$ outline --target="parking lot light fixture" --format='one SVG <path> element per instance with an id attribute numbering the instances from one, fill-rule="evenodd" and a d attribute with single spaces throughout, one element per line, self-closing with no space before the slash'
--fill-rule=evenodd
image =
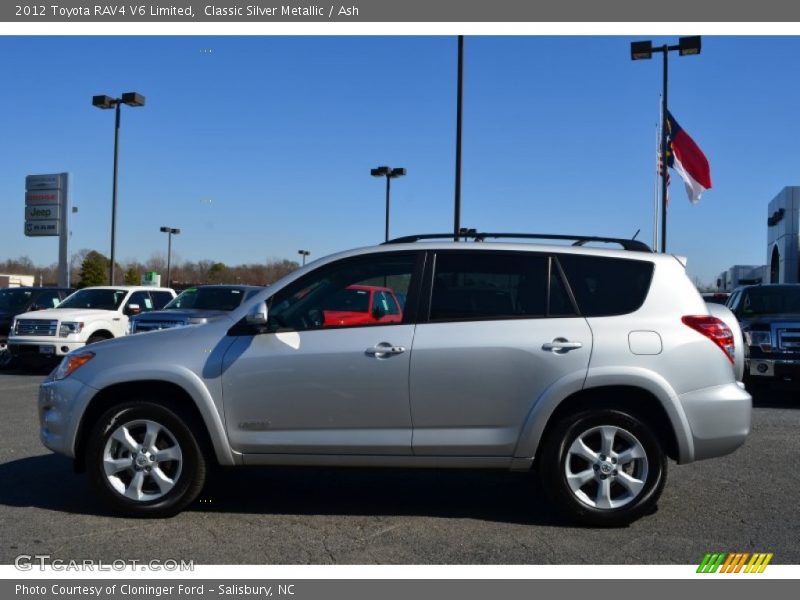
<path id="1" fill-rule="evenodd" d="M 386 166 L 380 166 L 370 170 L 370 174 L 374 177 L 386 177 L 386 193 L 385 200 L 386 204 L 385 217 L 385 241 L 389 241 L 389 227 L 390 205 L 390 183 L 391 179 L 407 175 L 407 170 L 404 168 L 393 168 Z"/>
<path id="2" fill-rule="evenodd" d="M 631 59 L 635 61 L 652 58 L 652 53 L 663 53 L 663 82 L 660 149 L 661 159 L 660 171 L 661 175 L 661 252 L 666 254 L 667 212 L 667 136 L 666 126 L 668 107 L 668 56 L 670 51 L 677 51 L 680 56 L 699 55 L 701 50 L 701 36 L 689 36 L 679 38 L 679 43 L 675 45 L 669 45 L 665 44 L 654 48 L 651 40 L 631 42 Z"/>
<path id="3" fill-rule="evenodd" d="M 171 287 L 171 239 L 172 235 L 180 234 L 181 230 L 178 228 L 174 228 L 163 226 L 160 227 L 160 231 L 168 234 L 168 244 L 167 267 L 167 287 Z"/>
<path id="4" fill-rule="evenodd" d="M 115 127 L 113 173 L 112 204 L 111 240 L 110 263 L 110 272 L 109 279 L 110 285 L 114 285 L 115 281 L 115 254 L 117 187 L 118 173 L 118 158 L 119 142 L 120 120 L 120 105 L 125 104 L 130 107 L 140 107 L 145 105 L 145 97 L 137 92 L 128 92 L 122 94 L 120 98 L 115 98 L 105 95 L 97 95 L 92 97 L 92 105 L 101 109 L 110 109 L 115 108 Z"/>
<path id="5" fill-rule="evenodd" d="M 302 266 L 305 266 L 306 261 L 306 257 L 310 255 L 310 251 L 300 249 L 302 250 L 298 250 L 298 255 L 299 253 L 302 257 Z"/>

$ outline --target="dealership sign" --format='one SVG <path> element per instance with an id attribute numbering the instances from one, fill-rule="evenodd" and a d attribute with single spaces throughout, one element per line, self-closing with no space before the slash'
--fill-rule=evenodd
<path id="1" fill-rule="evenodd" d="M 60 234 L 60 222 L 57 220 L 43 220 L 39 221 L 25 221 L 25 235 L 30 236 L 56 236 Z"/>
<path id="2" fill-rule="evenodd" d="M 25 202 L 26 206 L 38 205 L 61 204 L 63 197 L 63 191 L 58 189 L 52 190 L 38 190 L 26 191 L 25 196 Z"/>
<path id="3" fill-rule="evenodd" d="M 26 206 L 25 213 L 26 221 L 57 220 L 60 218 L 60 205 L 56 204 L 52 205 L 40 205 Z"/>
<path id="4" fill-rule="evenodd" d="M 70 281 L 68 264 L 69 252 L 69 238 L 70 230 L 69 223 L 71 209 L 69 197 L 69 180 L 68 173 L 57 173 L 53 174 L 29 175 L 25 177 L 25 218 L 23 230 L 25 235 L 31 237 L 59 237 L 58 285 L 62 287 L 69 287 Z"/>
<path id="5" fill-rule="evenodd" d="M 32 175 L 26 176 L 25 209 L 25 220 L 24 231 L 26 236 L 57 236 L 67 228 L 63 221 L 66 217 L 67 191 L 67 174 L 62 172 L 57 174 Z"/>

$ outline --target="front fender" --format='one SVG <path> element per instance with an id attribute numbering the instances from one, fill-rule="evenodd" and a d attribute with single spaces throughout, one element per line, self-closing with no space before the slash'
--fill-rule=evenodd
<path id="1" fill-rule="evenodd" d="M 240 464 L 239 455 L 231 450 L 225 430 L 225 426 L 221 416 L 223 413 L 220 399 L 220 407 L 215 403 L 214 396 L 221 398 L 221 390 L 214 390 L 213 394 L 208 388 L 206 382 L 191 370 L 179 365 L 158 363 L 141 363 L 134 366 L 128 365 L 108 368 L 94 374 L 91 380 L 91 387 L 97 390 L 87 400 L 87 405 L 97 394 L 111 386 L 140 382 L 159 382 L 168 383 L 178 386 L 188 394 L 197 408 L 208 431 L 219 464 L 227 466 Z M 219 386 L 219 379 L 207 383 Z M 72 439 L 72 447 L 74 447 L 76 440 Z M 79 413 L 85 414 L 85 407 Z"/>

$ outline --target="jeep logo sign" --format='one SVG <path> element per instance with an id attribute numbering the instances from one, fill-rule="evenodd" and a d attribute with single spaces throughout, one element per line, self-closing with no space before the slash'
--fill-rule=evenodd
<path id="1" fill-rule="evenodd" d="M 49 205 L 27 206 L 25 212 L 25 218 L 27 221 L 42 220 L 58 220 L 60 217 L 60 206 L 57 204 Z"/>

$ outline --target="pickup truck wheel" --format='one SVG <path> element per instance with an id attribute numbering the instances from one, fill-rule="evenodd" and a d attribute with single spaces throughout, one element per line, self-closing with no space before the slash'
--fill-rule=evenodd
<path id="1" fill-rule="evenodd" d="M 9 368 L 11 365 L 13 357 L 5 342 L 0 342 L 0 369 Z"/>
<path id="2" fill-rule="evenodd" d="M 106 335 L 102 334 L 92 334 L 88 339 L 86 343 L 87 345 L 102 341 L 109 339 L 113 339 L 112 338 Z"/>
<path id="3" fill-rule="evenodd" d="M 191 421 L 162 405 L 146 401 L 135 401 L 115 406 L 102 415 L 90 434 L 86 453 L 87 469 L 91 482 L 102 498 L 117 512 L 136 517 L 168 517 L 177 514 L 198 496 L 204 484 L 206 473 L 206 463 L 196 438 L 188 425 Z"/>
<path id="4" fill-rule="evenodd" d="M 666 479 L 666 456 L 657 437 L 645 423 L 632 415 L 616 410 L 605 409 L 585 411 L 567 416 L 559 422 L 543 444 L 540 466 L 543 487 L 555 506 L 579 523 L 592 526 L 618 526 L 625 525 L 650 511 L 655 505 L 663 489 Z"/>

